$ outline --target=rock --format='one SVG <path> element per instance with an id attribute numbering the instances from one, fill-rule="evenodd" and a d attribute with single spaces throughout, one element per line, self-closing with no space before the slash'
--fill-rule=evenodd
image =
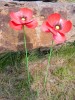
<path id="1" fill-rule="evenodd" d="M 72 29 L 67 35 L 67 42 L 71 41 L 71 42 L 75 40 L 75 3 L 52 3 L 50 2 L 46 3 L 41 1 L 29 2 L 2 2 L 1 0 L 0 5 L 0 53 L 10 51 L 17 51 L 24 50 L 23 41 L 23 31 L 21 30 L 22 31 L 17 31 L 13 29 L 9 26 L 10 16 L 9 18 L 9 13 L 12 11 L 17 11 L 20 9 L 18 8 L 26 7 L 32 9 L 34 13 L 34 17 L 38 20 L 38 24 L 39 24 L 37 28 L 33 29 L 30 29 L 26 28 L 26 34 L 27 44 L 27 48 L 30 50 L 37 48 L 44 47 L 49 47 L 51 46 L 51 42 L 52 38 L 51 34 L 48 34 L 41 31 L 40 26 L 41 26 L 43 21 L 47 18 L 48 15 L 54 13 L 54 12 L 58 12 L 62 15 L 61 16 L 72 21 L 73 25 Z"/>

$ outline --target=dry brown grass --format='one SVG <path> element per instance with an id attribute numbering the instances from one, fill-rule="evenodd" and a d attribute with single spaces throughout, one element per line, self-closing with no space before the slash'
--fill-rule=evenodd
<path id="1" fill-rule="evenodd" d="M 71 46 L 67 46 L 59 48 L 59 50 L 55 51 L 53 56 L 51 60 L 51 64 L 49 68 L 49 74 L 48 72 L 47 82 L 45 90 L 44 89 L 44 78 L 46 73 L 47 63 L 48 61 L 47 56 L 43 56 L 43 58 L 37 58 L 35 61 L 35 56 L 32 58 L 34 58 L 33 60 L 29 62 L 29 70 L 31 74 L 31 86 L 32 87 L 28 88 L 27 82 L 26 80 L 27 76 L 24 70 L 25 66 L 24 68 L 23 62 L 19 69 L 17 66 L 7 66 L 7 67 L 4 71 L 0 72 L 0 100 L 75 100 L 75 51 L 75 46 L 71 45 L 73 46 L 69 45 Z"/>

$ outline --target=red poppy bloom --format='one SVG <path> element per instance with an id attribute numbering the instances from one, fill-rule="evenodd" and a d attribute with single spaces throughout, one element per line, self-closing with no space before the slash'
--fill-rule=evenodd
<path id="1" fill-rule="evenodd" d="M 66 40 L 66 36 L 65 36 L 67 32 L 69 32 L 71 29 L 72 25 L 71 21 L 67 21 L 67 20 L 61 18 L 60 14 L 56 13 L 52 14 L 48 17 L 48 18 L 42 25 L 42 30 L 45 32 L 51 32 L 53 34 L 53 38 L 56 43 L 62 43 Z"/>
<path id="2" fill-rule="evenodd" d="M 24 25 L 28 27 L 29 28 L 35 28 L 37 25 L 37 21 L 34 19 L 32 19 L 33 13 L 31 9 L 25 8 L 21 8 L 20 11 L 16 12 L 11 12 L 10 15 L 11 21 L 9 23 L 11 27 L 17 30 L 21 30 Z"/>

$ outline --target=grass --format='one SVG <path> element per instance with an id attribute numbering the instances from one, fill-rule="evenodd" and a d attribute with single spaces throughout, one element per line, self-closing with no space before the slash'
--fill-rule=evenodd
<path id="1" fill-rule="evenodd" d="M 53 48 L 53 55 L 51 61 L 51 65 L 49 69 L 49 73 L 48 75 L 46 87 L 46 91 L 43 90 L 43 82 L 46 71 L 47 62 L 48 54 L 49 51 L 47 50 L 42 51 L 42 53 L 40 49 L 39 49 L 32 51 L 28 52 L 29 64 L 29 69 L 31 76 L 31 87 L 29 88 L 26 80 L 27 78 L 27 76 L 24 70 L 24 52 L 11 52 L 5 53 L 0 55 L 0 100 L 2 99 L 3 100 L 74 100 L 75 98 L 75 42 L 72 43 L 66 43 L 63 45 L 59 45 Z"/>
<path id="2" fill-rule="evenodd" d="M 3 70 L 4 68 L 8 66 L 15 66 L 16 65 L 16 66 L 20 66 L 21 63 L 20 63 L 23 57 L 24 54 L 23 52 L 6 52 L 6 53 L 2 53 L 2 54 L 0 54 L 0 70 Z M 16 64 L 17 64 L 17 65 Z"/>
<path id="3" fill-rule="evenodd" d="M 75 2 L 75 0 L 57 0 L 59 1 L 66 2 L 64 1 L 71 2 Z"/>
<path id="4" fill-rule="evenodd" d="M 75 0 L 67 0 L 65 1 L 71 2 L 75 2 Z"/>

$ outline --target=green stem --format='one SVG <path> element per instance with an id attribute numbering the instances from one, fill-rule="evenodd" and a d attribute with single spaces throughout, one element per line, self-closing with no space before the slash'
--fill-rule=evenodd
<path id="1" fill-rule="evenodd" d="M 53 47 L 52 49 L 53 44 L 53 40 L 52 42 L 52 47 L 51 45 L 49 55 L 48 59 L 48 63 L 46 71 L 45 79 L 44 80 L 44 89 L 46 86 L 47 80 L 49 67 L 50 67 L 50 63 L 52 55 Z"/>
<path id="2" fill-rule="evenodd" d="M 30 86 L 30 76 L 28 66 L 28 52 L 26 44 L 26 38 L 25 27 L 23 25 L 24 37 L 24 44 L 25 52 L 25 56 L 26 68 L 28 81 L 28 85 Z"/>

